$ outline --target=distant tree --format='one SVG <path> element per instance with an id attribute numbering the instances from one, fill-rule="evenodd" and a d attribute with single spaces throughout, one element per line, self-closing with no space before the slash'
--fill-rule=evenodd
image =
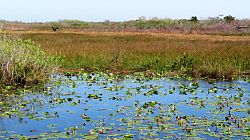
<path id="1" fill-rule="evenodd" d="M 138 20 L 145 21 L 146 19 L 146 17 L 142 16 L 138 18 Z"/>
<path id="2" fill-rule="evenodd" d="M 197 16 L 192 16 L 190 20 L 192 22 L 198 22 L 198 20 Z"/>
<path id="3" fill-rule="evenodd" d="M 236 18 L 230 15 L 224 17 L 224 21 L 226 21 L 228 23 L 232 23 Z"/>
<path id="4" fill-rule="evenodd" d="M 110 20 L 107 19 L 103 21 L 106 23 L 110 23 Z"/>

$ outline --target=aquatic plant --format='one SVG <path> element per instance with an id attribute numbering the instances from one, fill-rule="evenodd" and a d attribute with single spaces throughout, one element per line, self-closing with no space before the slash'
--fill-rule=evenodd
<path id="1" fill-rule="evenodd" d="M 36 45 L 30 40 L 23 40 L 17 37 L 11 37 L 5 36 L 1 38 L 0 39 L 0 82 L 6 84 L 4 85 L 11 84 L 20 84 L 37 83 L 43 81 L 49 77 L 49 76 L 57 67 L 55 63 L 56 62 L 56 58 L 54 57 L 48 56 L 44 53 L 40 47 Z"/>
<path id="2" fill-rule="evenodd" d="M 82 73 L 74 76 L 62 75 L 55 75 L 53 79 L 49 81 L 44 85 L 31 90 L 20 88 L 13 92 L 17 94 L 0 94 L 0 116 L 2 119 L 0 125 L 4 130 L 0 131 L 0 139 L 94 139 L 92 140 L 101 139 L 248 139 L 250 132 L 250 107 L 249 93 L 250 87 L 249 79 L 239 79 L 235 81 L 227 82 L 212 80 L 196 80 L 181 76 L 177 77 L 171 77 L 159 76 L 148 78 L 142 72 L 120 77 L 113 74 L 107 74 L 102 72 L 94 73 Z"/>

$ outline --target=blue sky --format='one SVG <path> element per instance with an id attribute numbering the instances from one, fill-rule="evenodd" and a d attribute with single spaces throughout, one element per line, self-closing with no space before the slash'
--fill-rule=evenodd
<path id="1" fill-rule="evenodd" d="M 192 16 L 196 16 L 200 18 L 214 17 L 222 14 L 225 15 L 229 15 L 229 14 L 241 19 L 244 18 L 250 18 L 250 0 L 0 0 L 0 19 L 9 20 L 13 21 L 14 20 L 30 22 L 39 21 L 56 21 L 60 19 L 75 19 L 87 21 L 103 21 L 106 19 L 113 21 L 121 21 L 133 19 L 137 19 L 139 17 L 144 16 L 148 18 L 152 17 L 169 18 L 189 18 Z"/>

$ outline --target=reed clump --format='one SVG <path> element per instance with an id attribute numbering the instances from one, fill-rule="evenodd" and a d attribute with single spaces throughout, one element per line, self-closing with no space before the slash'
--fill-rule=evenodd
<path id="1" fill-rule="evenodd" d="M 29 40 L 24 40 L 17 37 L 11 37 L 5 36 L 0 38 L 0 83 L 4 85 L 13 85 L 20 84 L 25 85 L 33 83 L 38 83 L 43 81 L 47 79 L 52 72 L 56 70 L 57 67 L 55 61 L 56 63 L 56 58 L 51 56 L 46 55 L 39 46 L 35 45 L 33 41 Z"/>

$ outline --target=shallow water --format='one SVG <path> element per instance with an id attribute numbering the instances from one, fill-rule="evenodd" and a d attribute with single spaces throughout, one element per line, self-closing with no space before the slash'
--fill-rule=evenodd
<path id="1" fill-rule="evenodd" d="M 19 89 L 15 94 L 1 95 L 0 110 L 0 138 L 14 138 L 18 139 L 23 138 L 64 138 L 107 139 L 121 138 L 126 139 L 154 139 L 158 138 L 162 139 L 195 138 L 213 139 L 228 138 L 238 139 L 243 138 L 249 138 L 250 134 L 250 103 L 249 99 L 250 83 L 243 80 L 239 80 L 231 82 L 211 82 L 200 80 L 196 82 L 179 78 L 146 78 L 142 75 L 130 76 L 119 78 L 113 75 L 99 74 L 82 74 L 84 75 L 68 77 L 60 75 L 54 76 L 53 81 L 39 88 L 35 88 L 31 90 L 27 90 Z"/>

